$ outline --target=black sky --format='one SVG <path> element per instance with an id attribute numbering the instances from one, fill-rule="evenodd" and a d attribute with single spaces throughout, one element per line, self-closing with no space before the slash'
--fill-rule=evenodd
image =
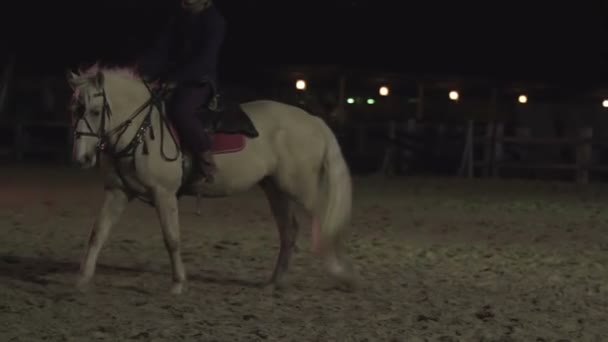
<path id="1" fill-rule="evenodd" d="M 228 35 L 223 52 L 222 68 L 228 70 L 266 65 L 293 64 L 331 64 L 362 67 L 383 70 L 469 74 L 493 77 L 599 79 L 607 76 L 608 66 L 605 47 L 608 43 L 608 38 L 605 19 L 608 8 L 598 1 L 541 2 L 537 1 L 470 2 L 464 1 L 374 1 L 288 0 L 278 1 L 216 0 L 228 21 Z M 133 0 L 79 1 L 57 1 L 2 2 L 3 32 L 21 57 L 22 64 L 47 68 L 81 64 L 98 59 L 122 64 L 146 46 L 167 16 L 164 7 L 168 1 Z"/>

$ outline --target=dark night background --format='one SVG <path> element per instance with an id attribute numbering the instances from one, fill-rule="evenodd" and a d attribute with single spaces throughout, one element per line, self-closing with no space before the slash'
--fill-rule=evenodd
<path id="1" fill-rule="evenodd" d="M 175 205 L 168 195 L 179 176 L 167 163 L 183 163 L 164 128 L 145 128 L 145 122 L 166 122 L 149 106 L 127 114 L 127 97 L 114 107 L 118 91 L 102 92 L 105 116 L 90 122 L 94 111 L 86 111 L 87 125 L 95 131 L 120 136 L 127 149 L 112 145 L 113 138 L 101 140 L 109 157 L 88 171 L 76 167 L 74 122 L 86 112 L 68 82 L 65 71 L 96 63 L 127 65 L 152 42 L 169 17 L 170 0 L 4 0 L 0 2 L 0 341 L 538 341 L 608 341 L 608 24 L 608 1 L 566 1 L 248 0 L 215 0 L 227 19 L 228 34 L 221 57 L 220 79 L 228 103 L 270 100 L 301 108 L 316 117 L 309 125 L 301 112 L 266 102 L 241 107 L 250 114 L 261 135 L 251 149 L 218 149 L 235 156 L 217 157 L 220 180 L 198 199 L 183 195 Z M 352 263 L 360 285 L 355 291 L 338 290 L 332 275 L 351 268 L 337 261 L 343 252 Z M 188 280 L 182 297 L 169 296 L 169 288 L 182 277 L 170 271 L 182 254 Z M 122 216 L 120 202 L 142 190 L 145 197 L 155 193 L 153 206 L 168 205 L 155 213 L 147 204 L 133 203 Z M 333 240 L 321 244 L 321 253 L 311 251 L 313 237 L 345 237 L 344 245 Z M 90 288 L 76 287 L 88 274 L 96 268 Z M 287 270 L 280 290 L 267 285 Z M 323 119 L 336 138 L 326 135 L 316 118 Z M 126 196 L 117 195 L 116 179 L 129 180 L 120 184 Z M 89 126 L 101 119 L 104 131 Z M 228 113 L 228 127 L 239 125 Z M 134 147 L 136 155 L 119 162 Z M 90 261 L 99 255 L 97 269 Z"/>
<path id="2" fill-rule="evenodd" d="M 598 81 L 604 78 L 607 72 L 605 3 L 588 1 L 551 2 L 511 1 L 481 3 L 477 2 L 430 1 L 418 2 L 348 0 L 326 1 L 252 1 L 216 0 L 228 21 L 228 35 L 223 52 L 222 67 L 224 76 L 238 76 L 238 71 L 264 65 L 269 66 L 292 64 L 328 64 L 369 68 L 375 70 L 459 74 L 503 78 Z M 153 39 L 155 32 L 167 18 L 168 1 L 117 0 L 97 1 L 71 1 L 2 2 L 2 31 L 10 48 L 17 49 L 21 68 L 33 71 L 40 69 L 55 69 L 81 65 L 100 59 L 108 63 L 126 63 Z"/>

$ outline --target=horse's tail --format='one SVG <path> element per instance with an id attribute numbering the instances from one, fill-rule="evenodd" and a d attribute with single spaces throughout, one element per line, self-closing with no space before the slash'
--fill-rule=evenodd
<path id="1" fill-rule="evenodd" d="M 335 248 L 341 237 L 341 234 L 350 222 L 352 210 L 352 183 L 349 169 L 344 158 L 337 140 L 334 134 L 325 122 L 321 122 L 322 130 L 325 140 L 325 151 L 322 163 L 320 182 L 319 201 L 317 201 L 317 215 L 320 230 L 317 239 L 314 243 L 318 248 Z"/>

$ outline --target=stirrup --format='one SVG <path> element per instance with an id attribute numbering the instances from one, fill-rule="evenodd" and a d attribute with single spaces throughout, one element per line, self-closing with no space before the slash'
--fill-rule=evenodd
<path id="1" fill-rule="evenodd" d="M 216 112 L 220 112 L 224 111 L 224 105 L 220 94 L 216 93 L 210 100 L 207 107 L 210 110 Z"/>

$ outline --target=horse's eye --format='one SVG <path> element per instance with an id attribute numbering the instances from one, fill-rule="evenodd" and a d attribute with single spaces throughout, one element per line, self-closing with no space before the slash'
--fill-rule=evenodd
<path id="1" fill-rule="evenodd" d="M 95 109 L 93 110 L 91 110 L 91 114 L 94 116 L 98 116 L 102 113 L 99 110 Z"/>

